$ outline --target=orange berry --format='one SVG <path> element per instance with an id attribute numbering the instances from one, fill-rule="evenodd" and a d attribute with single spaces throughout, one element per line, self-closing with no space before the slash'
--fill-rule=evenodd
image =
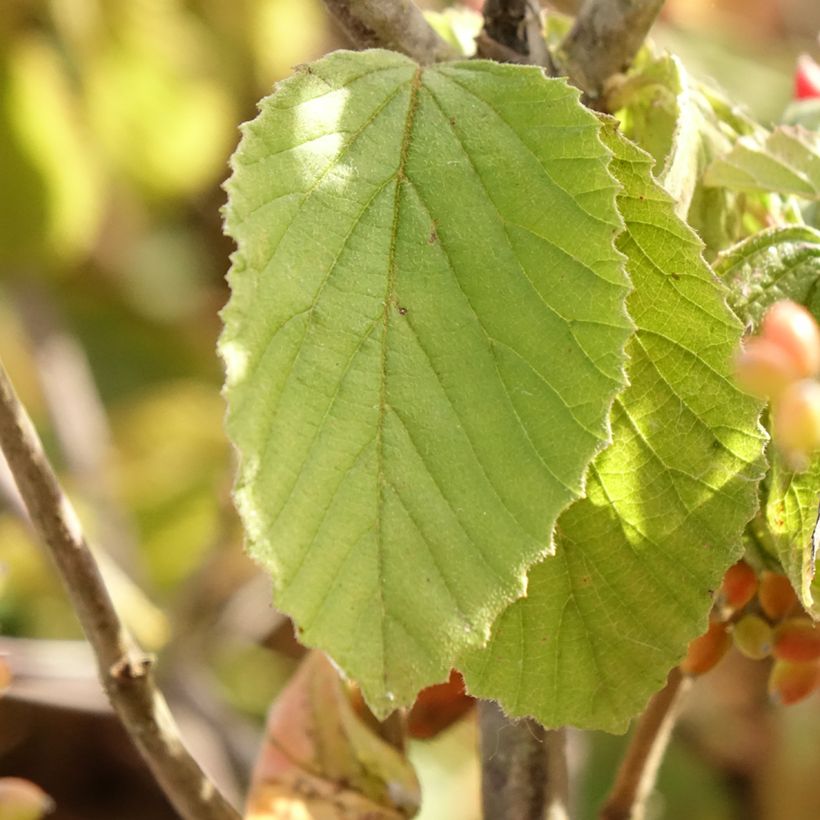
<path id="1" fill-rule="evenodd" d="M 765 338 L 774 342 L 789 354 L 801 377 L 817 376 L 820 371 L 820 330 L 811 313 L 799 304 L 789 300 L 783 300 L 772 305 L 764 316 L 760 334 Z"/>
<path id="2" fill-rule="evenodd" d="M 732 611 L 740 610 L 748 604 L 756 594 L 758 583 L 757 574 L 749 564 L 741 560 L 728 569 L 723 579 L 718 598 L 721 604 Z"/>
<path id="3" fill-rule="evenodd" d="M 731 640 L 725 623 L 718 621 L 712 621 L 705 633 L 692 641 L 689 645 L 686 656 L 680 665 L 681 671 L 686 675 L 693 677 L 703 675 L 715 666 L 725 654 L 731 644 Z"/>
<path id="4" fill-rule="evenodd" d="M 785 575 L 764 570 L 760 577 L 758 591 L 758 600 L 763 611 L 768 618 L 773 621 L 780 621 L 792 612 L 798 605 L 797 596 L 789 580 Z"/>
<path id="5" fill-rule="evenodd" d="M 0 696 L 10 687 L 12 679 L 11 671 L 6 663 L 0 657 Z"/>
<path id="6" fill-rule="evenodd" d="M 789 385 L 799 379 L 801 375 L 790 354 L 773 341 L 760 337 L 751 337 L 746 339 L 735 360 L 735 377 L 738 383 L 746 392 L 760 399 L 767 399 L 779 397 Z"/>
<path id="7" fill-rule="evenodd" d="M 815 663 L 794 663 L 784 660 L 777 660 L 773 665 L 769 676 L 768 687 L 770 696 L 774 702 L 786 705 L 795 703 L 809 696 L 820 683 L 820 667 Z"/>
<path id="8" fill-rule="evenodd" d="M 805 460 L 808 455 L 820 448 L 820 383 L 812 379 L 806 379 L 794 383 L 785 389 L 776 402 L 773 413 L 773 438 L 777 445 L 787 456 L 797 460 Z"/>
<path id="9" fill-rule="evenodd" d="M 0 819 L 5 820 L 39 820 L 52 811 L 54 807 L 52 800 L 45 792 L 33 783 L 25 779 L 13 777 L 0 778 Z"/>
<path id="10" fill-rule="evenodd" d="M 797 663 L 802 663 L 820 660 L 820 632 L 812 620 L 806 617 L 788 618 L 777 627 L 772 653 L 776 658 Z"/>
<path id="11" fill-rule="evenodd" d="M 747 614 L 734 625 L 732 632 L 732 638 L 735 645 L 744 656 L 754 660 L 762 660 L 771 654 L 774 636 L 772 628 L 768 622 L 756 614 Z"/>

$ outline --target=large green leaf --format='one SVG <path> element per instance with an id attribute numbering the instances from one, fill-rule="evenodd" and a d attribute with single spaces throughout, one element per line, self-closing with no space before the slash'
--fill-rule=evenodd
<path id="1" fill-rule="evenodd" d="M 724 278 L 732 295 L 732 304 L 738 315 L 752 327 L 756 327 L 769 306 L 780 299 L 791 299 L 807 306 L 820 322 L 820 232 L 803 226 L 765 231 L 734 247 L 718 260 L 716 272 Z M 813 588 L 817 542 L 816 528 L 820 498 L 820 456 L 815 455 L 805 472 L 794 473 L 775 450 L 771 450 L 772 469 L 766 489 L 764 516 L 766 545 L 776 555 L 800 595 L 803 605 L 816 618 L 820 618 L 820 607 L 815 599 L 819 590 Z"/>
<path id="2" fill-rule="evenodd" d="M 628 281 L 613 241 L 620 224 L 599 123 L 563 81 L 546 79 L 541 70 L 474 61 L 422 69 L 400 54 L 337 52 L 303 69 L 262 103 L 260 116 L 246 127 L 233 163 L 226 223 L 238 246 L 230 276 L 232 292 L 220 346 L 227 368 L 228 430 L 242 457 L 236 495 L 252 554 L 273 573 L 276 604 L 295 619 L 304 642 L 324 649 L 362 686 L 369 703 L 380 713 L 411 700 L 420 686 L 445 678 L 455 657 L 468 646 L 484 644 L 496 615 L 526 589 L 526 569 L 550 551 L 552 526 L 559 512 L 582 491 L 582 478 L 589 460 L 608 438 L 608 410 L 623 381 L 623 347 L 632 329 L 624 308 Z"/>
<path id="3" fill-rule="evenodd" d="M 763 434 L 758 424 L 759 405 L 740 393 L 730 377 L 731 359 L 742 329 L 724 303 L 724 292 L 701 257 L 701 241 L 674 215 L 672 199 L 650 178 L 651 158 L 613 130 L 606 143 L 617 153 L 611 169 L 625 188 L 617 203 L 627 226 L 615 244 L 626 254 L 634 289 L 627 304 L 638 329 L 628 347 L 630 387 L 616 400 L 612 417 L 613 444 L 592 462 L 586 496 L 562 514 L 556 527 L 556 554 L 531 569 L 527 598 L 514 603 L 499 619 L 487 649 L 467 653 L 462 666 L 471 693 L 496 699 L 513 715 L 531 714 L 548 726 L 572 725 L 620 732 L 685 652 L 688 641 L 703 631 L 720 576 L 740 552 L 742 529 L 757 507 L 757 483 L 763 472 Z"/>

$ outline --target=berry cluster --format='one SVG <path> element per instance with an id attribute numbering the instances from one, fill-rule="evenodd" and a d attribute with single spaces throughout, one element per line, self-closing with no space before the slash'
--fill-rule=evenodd
<path id="1" fill-rule="evenodd" d="M 820 631 L 802 609 L 788 577 L 779 573 L 763 571 L 759 577 L 753 568 L 742 560 L 727 571 L 720 590 L 711 622 L 706 633 L 693 641 L 681 666 L 683 672 L 691 676 L 702 675 L 716 665 L 732 643 L 745 656 L 755 660 L 774 659 L 769 678 L 769 694 L 775 702 L 788 705 L 803 699 L 820 687 Z"/>
<path id="2" fill-rule="evenodd" d="M 764 316 L 759 335 L 747 338 L 736 361 L 736 377 L 740 385 L 751 394 L 771 401 L 773 438 L 791 467 L 804 470 L 811 454 L 820 448 L 820 383 L 816 378 L 820 372 L 820 330 L 812 315 L 804 307 L 785 299 L 773 305 Z"/>

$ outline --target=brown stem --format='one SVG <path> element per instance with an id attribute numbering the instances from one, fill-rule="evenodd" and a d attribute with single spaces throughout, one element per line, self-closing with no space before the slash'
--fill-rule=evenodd
<path id="1" fill-rule="evenodd" d="M 643 820 L 646 800 L 654 787 L 658 771 L 670 739 L 682 698 L 691 684 L 691 678 L 686 678 L 676 666 L 670 673 L 665 687 L 652 698 L 639 720 L 617 774 L 615 783 L 599 815 L 600 820 Z"/>
<path id="2" fill-rule="evenodd" d="M 549 732 L 532 719 L 510 720 L 496 703 L 491 701 L 478 701 L 478 710 L 481 745 L 482 789 L 483 817 L 487 820 L 541 820 L 545 817 L 556 820 L 566 817 L 566 768 L 563 737 L 560 733 Z"/>
<path id="3" fill-rule="evenodd" d="M 641 47 L 654 21 L 664 4 L 664 0 L 587 0 L 580 10 L 573 26 L 558 50 L 558 59 L 563 69 L 573 82 L 593 101 L 601 97 L 606 80 L 628 67 Z"/>
<path id="4" fill-rule="evenodd" d="M 16 396 L 5 369 L 0 363 L 0 444 L 33 524 L 46 543 L 63 580 L 75 611 L 94 651 L 103 688 L 126 729 L 176 810 L 187 820 L 239 820 L 239 816 L 203 772 L 185 748 L 164 698 L 154 684 L 150 658 L 141 653 L 118 618 L 95 561 L 89 549 L 72 506 L 62 491 L 28 415 Z"/>
<path id="5" fill-rule="evenodd" d="M 411 0 L 324 0 L 325 6 L 354 44 L 360 48 L 385 48 L 403 53 L 424 65 L 458 58 L 457 52 L 437 34 L 425 19 L 422 13 Z"/>
<path id="6" fill-rule="evenodd" d="M 532 64 L 546 67 L 551 75 L 556 75 L 543 35 L 542 24 L 538 0 L 486 0 L 483 11 L 484 19 L 484 27 L 476 39 L 478 57 L 504 62 Z"/>
<path id="7" fill-rule="evenodd" d="M 528 0 L 485 0 L 483 9 L 484 23 L 484 30 L 488 36 L 498 43 L 509 48 L 513 51 L 523 55 L 529 55 L 529 47 L 526 34 L 525 22 L 527 17 Z"/>

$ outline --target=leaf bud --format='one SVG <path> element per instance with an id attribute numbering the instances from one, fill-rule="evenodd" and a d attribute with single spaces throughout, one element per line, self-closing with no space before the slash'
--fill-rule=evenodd
<path id="1" fill-rule="evenodd" d="M 774 644 L 772 652 L 776 658 L 793 662 L 802 663 L 820 660 L 820 632 L 810 618 L 804 617 L 794 617 L 784 621 L 776 628 Z"/>
<path id="2" fill-rule="evenodd" d="M 798 605 L 798 599 L 790 581 L 785 575 L 765 570 L 760 576 L 758 591 L 758 600 L 761 608 L 769 619 L 776 622 L 782 620 L 792 612 Z"/>
<path id="3" fill-rule="evenodd" d="M 681 671 L 686 675 L 693 677 L 703 675 L 714 667 L 725 654 L 731 643 L 726 624 L 720 621 L 711 621 L 706 632 L 702 635 L 690 642 L 686 655 L 680 666 Z"/>
<path id="4" fill-rule="evenodd" d="M 771 655 L 774 637 L 772 628 L 766 620 L 755 614 L 747 614 L 736 623 L 732 631 L 732 639 L 738 650 L 745 656 L 754 660 L 761 660 Z"/>
<path id="5" fill-rule="evenodd" d="M 777 660 L 773 665 L 769 677 L 768 688 L 771 699 L 776 703 L 790 705 L 808 697 L 820 683 L 820 667 L 815 663 L 794 663 L 784 660 Z"/>

